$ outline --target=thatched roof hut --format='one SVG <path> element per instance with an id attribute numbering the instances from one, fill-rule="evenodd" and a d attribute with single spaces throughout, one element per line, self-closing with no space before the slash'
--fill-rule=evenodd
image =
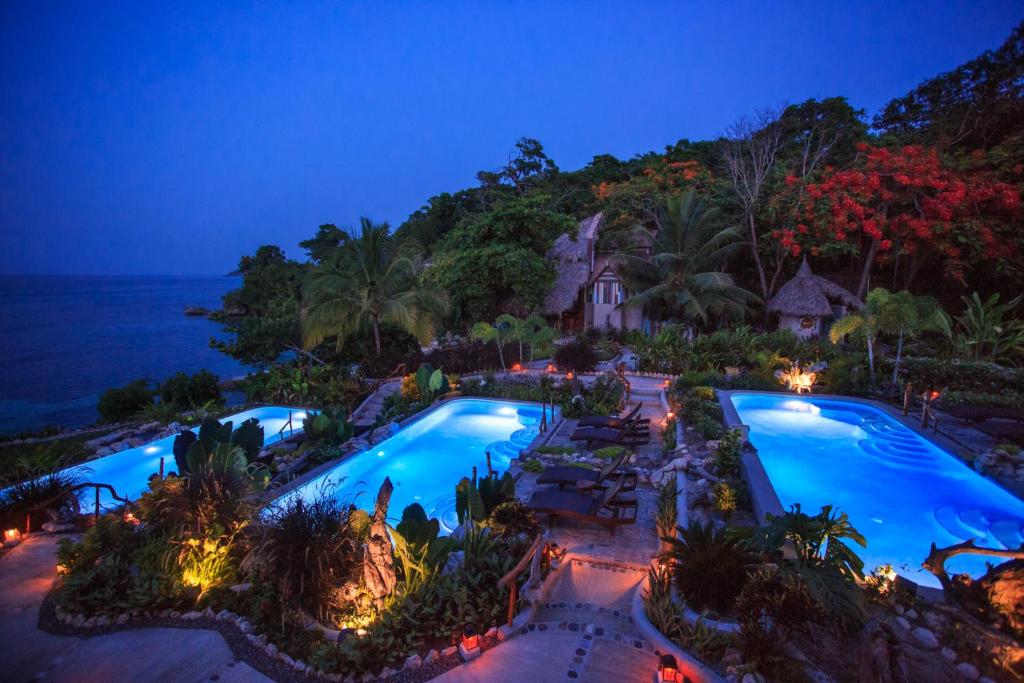
<path id="1" fill-rule="evenodd" d="M 580 292 L 589 281 L 594 263 L 594 249 L 599 229 L 603 219 L 603 214 L 599 213 L 580 222 L 575 238 L 566 233 L 558 237 L 546 255 L 548 259 L 553 261 L 556 269 L 556 279 L 552 289 L 547 293 L 541 311 L 543 315 L 557 316 L 574 307 Z"/>
<path id="2" fill-rule="evenodd" d="M 770 300 L 766 309 L 766 313 L 775 313 L 789 317 L 800 317 L 804 316 L 825 317 L 833 314 L 832 302 L 856 309 L 863 308 L 863 303 L 854 294 L 825 278 L 813 274 L 805 257 L 795 277 L 781 287 L 774 297 Z"/>

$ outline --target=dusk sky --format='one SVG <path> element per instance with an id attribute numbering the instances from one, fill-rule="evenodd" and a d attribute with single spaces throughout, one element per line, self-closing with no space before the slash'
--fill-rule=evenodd
<path id="1" fill-rule="evenodd" d="M 625 158 L 683 139 L 714 138 L 735 118 L 768 105 L 843 94 L 870 114 L 927 78 L 1000 45 L 1024 14 L 1021 3 L 1009 1 L 928 2 L 484 3 L 168 3 L 8 2 L 0 4 L 0 274 L 223 274 L 262 243 L 280 244 L 292 257 L 320 223 L 353 224 L 362 214 L 397 225 L 432 195 L 472 185 L 476 171 L 501 165 L 520 136 L 537 137 L 561 169 L 576 169 L 601 152 Z"/>

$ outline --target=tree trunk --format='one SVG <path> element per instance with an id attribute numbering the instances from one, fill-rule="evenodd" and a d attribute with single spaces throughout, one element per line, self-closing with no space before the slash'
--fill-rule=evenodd
<path id="1" fill-rule="evenodd" d="M 876 376 L 874 358 L 873 339 L 873 335 L 867 334 L 866 336 L 870 378 L 872 387 L 876 387 Z"/>
<path id="2" fill-rule="evenodd" d="M 501 363 L 503 374 L 507 377 L 508 372 L 507 371 L 503 353 L 503 344 L 495 342 L 499 353 L 499 359 Z"/>
<path id="3" fill-rule="evenodd" d="M 378 356 L 382 353 L 382 348 L 378 320 L 374 317 L 372 324 L 374 337 L 375 347 L 376 352 Z"/>
<path id="4" fill-rule="evenodd" d="M 867 293 L 870 278 L 870 272 L 879 244 L 877 240 L 873 239 L 872 240 L 865 258 L 857 292 L 857 297 L 863 302 Z"/>
<path id="5" fill-rule="evenodd" d="M 904 332 L 901 330 L 898 338 L 896 356 L 895 355 L 894 367 L 892 377 L 892 384 L 895 385 L 897 381 L 899 368 L 900 365 L 904 340 Z"/>
<path id="6" fill-rule="evenodd" d="M 758 273 L 759 283 L 764 301 L 767 302 L 770 297 L 765 270 L 758 251 L 758 244 L 756 226 L 752 207 L 747 210 L 749 230 L 751 239 L 752 255 Z"/>

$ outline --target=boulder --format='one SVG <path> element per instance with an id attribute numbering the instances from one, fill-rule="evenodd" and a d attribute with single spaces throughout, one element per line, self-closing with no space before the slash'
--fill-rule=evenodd
<path id="1" fill-rule="evenodd" d="M 933 650 L 938 648 L 940 644 L 936 635 L 929 629 L 922 627 L 917 627 L 913 629 L 912 634 L 917 643 L 927 649 Z"/>
<path id="2" fill-rule="evenodd" d="M 959 674 L 966 679 L 972 681 L 977 680 L 980 676 L 979 670 L 973 665 L 967 662 L 961 662 L 956 667 Z"/>

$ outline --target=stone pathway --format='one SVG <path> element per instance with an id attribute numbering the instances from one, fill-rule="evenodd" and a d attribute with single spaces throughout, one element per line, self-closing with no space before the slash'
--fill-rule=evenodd
<path id="1" fill-rule="evenodd" d="M 203 630 L 156 628 L 129 630 L 86 639 L 48 634 L 37 628 L 40 604 L 56 580 L 55 557 L 58 536 L 34 534 L 0 558 L 0 642 L 5 644 L 0 678 L 10 681 L 43 681 L 57 683 L 125 683 L 142 681 L 221 682 L 246 681 L 261 682 L 270 680 L 243 662 L 237 661 L 222 636 L 217 631 Z"/>
<path id="2" fill-rule="evenodd" d="M 599 683 L 649 683 L 656 671 L 658 659 L 651 646 L 636 631 L 630 614 L 633 595 L 644 576 L 646 569 L 576 558 L 564 568 L 531 623 L 512 639 L 484 653 L 478 658 L 435 679 L 444 683 L 474 683 L 486 681 L 546 683 L 551 682 L 582 681 Z"/>
<path id="3" fill-rule="evenodd" d="M 355 426 L 364 430 L 373 426 L 376 419 L 382 411 L 384 400 L 399 391 L 401 387 L 401 379 L 389 381 L 383 384 L 360 405 L 353 413 L 350 419 Z"/>

